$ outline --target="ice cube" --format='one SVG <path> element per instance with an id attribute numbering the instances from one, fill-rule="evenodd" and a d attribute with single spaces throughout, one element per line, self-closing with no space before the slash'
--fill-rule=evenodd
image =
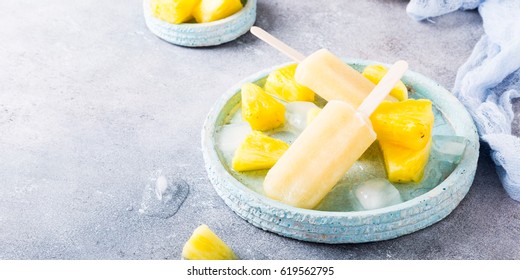
<path id="1" fill-rule="evenodd" d="M 218 131 L 216 135 L 216 140 L 217 146 L 226 159 L 230 159 L 233 155 L 236 150 L 246 137 L 252 130 L 250 126 L 247 122 L 241 122 L 239 123 L 235 123 L 222 126 Z"/>
<path id="2" fill-rule="evenodd" d="M 464 153 L 467 143 L 466 138 L 460 136 L 448 135 L 433 135 L 432 139 L 433 141 L 433 148 L 439 160 L 447 161 L 455 164 L 459 163 Z"/>
<path id="3" fill-rule="evenodd" d="M 157 217 L 165 219 L 174 215 L 178 210 L 187 197 L 189 192 L 189 186 L 183 179 L 176 177 L 163 175 L 161 170 L 156 170 L 148 180 L 143 192 L 139 213 L 149 216 Z"/>
<path id="4" fill-rule="evenodd" d="M 297 101 L 295 102 L 288 102 L 285 107 L 286 109 L 285 115 L 286 121 L 285 128 L 294 132 L 300 132 L 304 130 L 307 125 L 307 114 L 309 110 L 315 108 L 320 108 L 312 102 Z"/>
<path id="5" fill-rule="evenodd" d="M 167 179 L 164 175 L 160 175 L 157 179 L 155 183 L 155 192 L 157 199 L 162 200 L 163 196 L 166 192 L 168 188 L 169 184 Z"/>
<path id="6" fill-rule="evenodd" d="M 232 124 L 236 123 L 240 123 L 244 122 L 244 119 L 242 117 L 242 110 L 239 108 L 234 112 L 232 116 L 229 120 L 229 123 Z"/>
<path id="7" fill-rule="evenodd" d="M 293 132 L 280 130 L 281 131 L 276 131 L 268 132 L 264 133 L 271 137 L 281 140 L 289 144 L 291 144 L 294 142 L 298 135 Z"/>
<path id="8" fill-rule="evenodd" d="M 364 182 L 354 187 L 353 191 L 356 198 L 362 207 L 366 210 L 381 208 L 389 206 L 403 202 L 403 201 L 399 192 L 388 180 L 380 178 L 375 178 Z"/>

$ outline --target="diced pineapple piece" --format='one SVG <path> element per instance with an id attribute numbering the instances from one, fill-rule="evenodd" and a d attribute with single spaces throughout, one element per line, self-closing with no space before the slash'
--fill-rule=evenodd
<path id="1" fill-rule="evenodd" d="M 388 71 L 386 67 L 382 65 L 369 65 L 363 70 L 362 75 L 368 79 L 375 84 L 378 84 L 381 79 L 385 76 Z M 391 90 L 390 95 L 396 98 L 397 100 L 402 101 L 408 99 L 408 92 L 407 88 L 402 81 L 399 81 L 393 89 Z"/>
<path id="2" fill-rule="evenodd" d="M 380 142 L 380 144 L 383 154 L 387 173 L 389 181 L 401 183 L 410 182 L 418 182 L 422 180 L 424 173 L 425 166 L 427 165 L 429 157 L 431 145 L 431 137 L 424 147 L 418 150 L 410 149 L 388 143 Z"/>
<path id="3" fill-rule="evenodd" d="M 431 136 L 434 120 L 434 115 L 432 109 L 432 101 L 424 99 L 417 100 L 410 99 L 400 102 L 393 102 L 383 101 L 370 118 L 383 152 L 388 179 L 392 182 L 417 182 L 422 179 L 425 167 L 428 161 L 431 145 Z"/>
<path id="4" fill-rule="evenodd" d="M 307 126 L 314 120 L 321 111 L 323 109 L 319 108 L 311 108 L 307 113 L 307 117 L 306 122 Z"/>
<path id="5" fill-rule="evenodd" d="M 246 83 L 241 87 L 242 107 L 242 116 L 251 126 L 255 130 L 264 131 L 278 127 L 284 123 L 285 119 L 285 106 L 271 96 L 265 93 L 261 87 L 251 83 Z"/>
<path id="6" fill-rule="evenodd" d="M 432 109 L 432 101 L 425 99 L 410 99 L 400 102 L 395 102 L 383 101 L 380 105 L 370 117 L 374 130 L 376 133 L 379 141 L 401 147 L 415 150 L 422 149 L 431 140 L 431 133 L 434 121 L 434 115 Z"/>
<path id="7" fill-rule="evenodd" d="M 240 0 L 201 0 L 200 4 L 194 9 L 193 15 L 198 23 L 203 23 L 210 22 L 222 19 L 234 14 L 243 8 L 243 6 Z"/>
<path id="8" fill-rule="evenodd" d="M 170 23 L 175 24 L 179 24 L 188 21 L 192 18 L 192 13 L 195 7 L 199 4 L 200 0 L 150 0 L 150 6 L 152 14 L 157 18 Z"/>
<path id="9" fill-rule="evenodd" d="M 182 255 L 183 258 L 189 260 L 234 260 L 238 259 L 234 252 L 233 252 L 224 241 L 222 241 L 207 225 L 203 224 L 197 227 L 183 248 Z"/>
<path id="10" fill-rule="evenodd" d="M 266 92 L 288 102 L 297 101 L 314 101 L 315 95 L 313 91 L 306 87 L 296 82 L 294 78 L 295 73 L 297 64 L 293 64 L 274 71 L 269 74 L 264 87 Z"/>
<path id="11" fill-rule="evenodd" d="M 289 147 L 289 145 L 282 141 L 268 136 L 258 131 L 254 131 L 249 134 L 235 152 L 232 162 L 233 169 L 237 171 L 246 171 L 268 169 L 272 167 Z"/>

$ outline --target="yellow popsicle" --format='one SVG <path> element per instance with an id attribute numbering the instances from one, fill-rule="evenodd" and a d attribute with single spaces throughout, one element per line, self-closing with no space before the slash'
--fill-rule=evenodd
<path id="1" fill-rule="evenodd" d="M 296 207 L 311 209 L 315 207 L 330 191 L 351 166 L 376 139 L 376 134 L 372 129 L 369 121 L 346 102 L 337 100 L 331 100 L 295 141 L 267 174 L 264 183 L 264 190 L 267 196 L 274 199 Z"/>
<path id="2" fill-rule="evenodd" d="M 325 49 L 321 49 L 308 56 L 298 64 L 295 74 L 295 80 L 300 84 L 309 88 L 326 100 L 342 100 L 350 104 L 355 107 L 359 106 L 376 85 L 344 62 L 329 51 Z"/>

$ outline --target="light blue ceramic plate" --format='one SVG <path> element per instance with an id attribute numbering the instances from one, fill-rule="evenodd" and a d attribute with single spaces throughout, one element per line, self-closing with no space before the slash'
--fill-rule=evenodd
<path id="1" fill-rule="evenodd" d="M 216 21 L 208 23 L 194 23 L 172 24 L 153 17 L 150 10 L 150 0 L 144 0 L 143 4 L 143 8 L 146 24 L 151 31 L 160 38 L 173 44 L 189 47 L 199 47 L 219 45 L 231 41 L 248 32 L 251 27 L 254 23 L 256 19 L 256 10 L 257 0 L 248 0 L 242 10 L 226 18 Z"/>
<path id="2" fill-rule="evenodd" d="M 452 212 L 469 190 L 475 174 L 479 152 L 479 142 L 475 127 L 469 115 L 461 103 L 449 92 L 437 83 L 415 72 L 408 71 L 402 79 L 409 89 L 411 98 L 426 98 L 433 101 L 435 116 L 435 126 L 432 134 L 464 137 L 466 145 L 463 156 L 458 164 L 452 164 L 449 170 L 443 162 L 435 160 L 433 150 L 427 170 L 428 176 L 420 185 L 406 184 L 398 187 L 405 202 L 383 208 L 358 211 L 349 208 L 344 202 L 350 200 L 352 195 L 351 186 L 337 186 L 315 211 L 292 207 L 270 199 L 263 195 L 258 178 L 258 174 L 241 174 L 231 169 L 216 145 L 215 136 L 221 126 L 227 123 L 240 103 L 240 86 L 248 81 L 263 85 L 266 76 L 282 65 L 264 70 L 245 79 L 228 90 L 216 103 L 206 119 L 202 133 L 202 149 L 208 175 L 217 192 L 229 207 L 240 216 L 257 227 L 285 236 L 301 240 L 326 243 L 358 243 L 390 239 L 414 232 L 438 222 Z M 344 60 L 358 70 L 378 62 L 353 59 Z M 444 170 L 444 176 L 435 172 Z"/>

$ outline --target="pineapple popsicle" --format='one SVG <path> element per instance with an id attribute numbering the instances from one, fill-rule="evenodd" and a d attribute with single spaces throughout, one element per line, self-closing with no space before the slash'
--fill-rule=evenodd
<path id="1" fill-rule="evenodd" d="M 350 104 L 355 107 L 359 106 L 368 95 L 374 88 L 375 84 L 326 49 L 322 49 L 315 52 L 304 59 L 298 65 L 295 74 L 295 80 L 300 84 L 309 88 L 326 100 L 342 100 Z"/>
<path id="2" fill-rule="evenodd" d="M 354 163 L 376 139 L 376 135 L 368 118 L 403 75 L 407 68 L 407 63 L 403 61 L 396 62 L 383 79 L 371 92 L 357 109 L 350 104 L 342 100 L 331 100 L 268 172 L 263 185 L 266 195 L 271 198 L 296 207 L 311 209 L 316 207 Z"/>
<path id="3" fill-rule="evenodd" d="M 296 50 L 292 48 L 257 26 L 253 26 L 250 31 L 254 35 L 275 48 L 298 63 L 294 77 L 297 83 L 307 87 L 328 101 L 333 100 L 342 100 L 357 108 L 374 88 L 375 84 L 326 49 L 321 49 L 306 57 Z M 385 99 L 392 101 L 398 100 L 391 96 L 386 96 Z"/>

